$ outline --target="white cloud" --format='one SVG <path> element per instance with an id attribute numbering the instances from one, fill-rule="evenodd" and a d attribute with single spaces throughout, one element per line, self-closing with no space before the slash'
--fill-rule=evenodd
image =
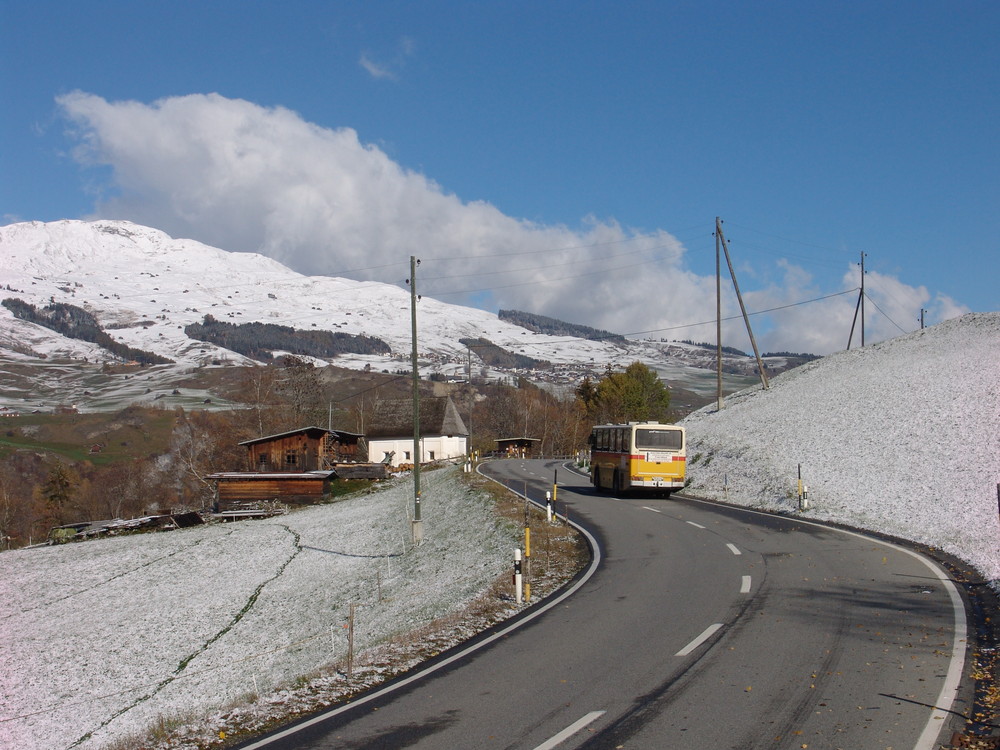
<path id="1" fill-rule="evenodd" d="M 359 65 L 367 71 L 373 78 L 382 79 L 398 80 L 400 71 L 404 68 L 408 59 L 416 52 L 416 43 L 414 39 L 405 36 L 400 39 L 395 53 L 389 62 L 375 60 L 369 52 L 364 52 L 359 59 Z"/>
<path id="2" fill-rule="evenodd" d="M 172 97 L 151 103 L 115 102 L 77 91 L 57 99 L 78 140 L 75 157 L 81 164 L 110 168 L 111 183 L 96 208 L 97 217 L 127 219 L 228 250 L 261 252 L 300 272 L 396 282 L 408 276 L 410 255 L 423 258 L 417 289 L 424 295 L 490 309 L 520 309 L 624 333 L 654 331 L 653 337 L 714 341 L 715 324 L 681 327 L 715 318 L 715 278 L 697 275 L 686 266 L 684 246 L 666 231 L 639 234 L 612 222 L 586 218 L 579 228 L 539 224 L 506 216 L 487 202 L 463 202 L 427 177 L 398 164 L 374 145 L 362 143 L 353 128 L 322 128 L 281 107 L 270 108 L 213 94 Z M 753 322 L 762 349 L 828 352 L 845 347 L 855 300 L 846 295 L 822 302 L 792 307 Z M 800 269 L 783 263 L 781 285 L 746 293 L 749 310 L 768 309 L 830 294 Z M 890 317 L 911 318 L 929 298 L 927 290 L 907 287 L 891 277 L 879 277 L 871 293 Z M 725 343 L 749 349 L 741 319 L 726 324 Z M 965 309 L 941 297 L 930 306 L 937 321 Z M 873 321 L 869 338 L 894 336 L 899 330 Z M 740 314 L 728 280 L 724 315 Z"/>
<path id="3" fill-rule="evenodd" d="M 359 59 L 359 63 L 373 78 L 381 78 L 396 79 L 396 74 L 386 66 L 375 62 L 364 52 Z"/>

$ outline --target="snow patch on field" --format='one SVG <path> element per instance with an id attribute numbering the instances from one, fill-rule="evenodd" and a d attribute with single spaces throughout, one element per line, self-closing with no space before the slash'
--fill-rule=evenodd
<path id="1" fill-rule="evenodd" d="M 274 518 L 46 548 L 6 552 L 0 556 L 0 593 L 5 604 L 0 620 L 0 746 L 23 750 L 79 747 L 100 748 L 115 739 L 144 732 L 161 717 L 208 713 L 251 693 L 265 693 L 346 656 L 349 607 L 355 603 L 355 650 L 366 649 L 458 609 L 481 593 L 508 567 L 518 530 L 497 524 L 489 501 L 458 482 L 453 468 L 423 473 L 421 503 L 426 538 L 421 546 L 411 546 L 412 482 L 402 482 L 384 490 Z"/>

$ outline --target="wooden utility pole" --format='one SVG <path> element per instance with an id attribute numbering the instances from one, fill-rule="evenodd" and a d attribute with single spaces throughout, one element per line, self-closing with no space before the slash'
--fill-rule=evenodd
<path id="1" fill-rule="evenodd" d="M 865 272 L 864 263 L 866 255 L 863 251 L 861 254 L 861 279 L 860 290 L 854 318 L 852 325 L 847 348 L 849 351 L 853 338 L 853 334 L 860 310 L 861 324 L 861 343 L 862 349 L 865 345 L 865 312 L 864 299 L 865 295 L 864 286 Z"/>
<path id="2" fill-rule="evenodd" d="M 419 260 L 411 255 L 410 262 L 410 277 L 408 281 L 411 289 L 411 337 L 412 341 L 411 358 L 412 381 L 413 424 L 414 515 L 412 525 L 413 544 L 418 545 L 422 542 L 423 536 L 421 513 L 420 467 L 421 460 L 420 439 L 420 413 L 419 380 L 417 346 L 417 334 L 416 307 L 417 299 L 415 273 Z"/>
<path id="3" fill-rule="evenodd" d="M 721 244 L 726 257 L 727 263 L 748 333 L 758 366 L 761 381 L 764 389 L 770 388 L 764 366 L 752 330 L 748 316 L 731 261 L 727 243 L 721 228 L 721 221 L 717 216 L 716 221 L 716 235 Z M 721 368 L 721 333 L 718 338 L 720 342 L 718 352 L 719 368 Z M 718 313 L 719 328 L 721 332 L 721 312 Z"/>
<path id="4" fill-rule="evenodd" d="M 861 289 L 860 293 L 861 301 L 861 345 L 863 349 L 865 345 L 865 304 L 864 300 L 865 296 L 865 266 L 864 268 L 865 253 L 861 252 Z"/>
<path id="5" fill-rule="evenodd" d="M 718 230 L 721 223 L 719 217 L 716 217 L 716 281 L 717 303 L 717 409 L 721 411 L 723 404 L 722 363 L 722 337 L 721 314 L 721 270 L 720 233 Z"/>

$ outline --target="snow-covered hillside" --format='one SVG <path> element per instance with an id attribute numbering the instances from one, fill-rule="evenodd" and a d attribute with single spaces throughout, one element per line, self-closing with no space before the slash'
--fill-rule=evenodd
<path id="1" fill-rule="evenodd" d="M 0 557 L 0 747 L 21 750 L 106 747 L 111 741 L 150 730 L 159 717 L 202 716 L 256 694 L 265 695 L 303 675 L 346 658 L 349 608 L 356 604 L 354 646 L 358 652 L 395 635 L 408 633 L 480 596 L 509 565 L 519 529 L 498 527 L 489 501 L 466 491 L 451 468 L 422 475 L 423 545 L 409 545 L 413 484 L 406 482 L 390 489 L 265 520 L 203 526 L 168 533 L 104 539 L 80 544 L 5 552 Z"/>
<path id="2" fill-rule="evenodd" d="M 788 512 L 796 511 L 799 464 L 811 507 L 803 516 L 840 522 L 938 547 L 975 565 L 989 579 L 1000 584 L 1000 521 L 997 492 L 1000 481 L 1000 313 L 972 314 L 876 345 L 835 354 L 775 377 L 769 390 L 751 389 L 729 396 L 720 412 L 715 404 L 693 413 L 684 422 L 689 434 L 689 472 L 693 493 L 734 503 Z"/>
<path id="3" fill-rule="evenodd" d="M 247 362 L 241 355 L 187 337 L 183 328 L 208 316 L 233 324 L 257 322 L 375 337 L 391 346 L 392 355 L 340 355 L 335 363 L 346 368 L 408 369 L 411 347 L 410 292 L 400 286 L 330 277 L 305 277 L 260 254 L 222 251 L 191 240 L 174 239 L 160 231 L 122 221 L 66 221 L 46 223 L 34 222 L 0 226 L 0 294 L 41 307 L 52 302 L 69 303 L 94 314 L 102 328 L 122 344 L 170 358 L 185 368 L 222 361 Z M 506 350 L 553 363 L 570 378 L 582 372 L 602 373 L 606 364 L 622 367 L 636 360 L 646 361 L 668 379 L 689 378 L 693 389 L 715 387 L 712 352 L 682 344 L 640 341 L 621 344 L 539 334 L 500 320 L 495 314 L 423 297 L 418 306 L 418 340 L 422 374 L 464 375 L 469 353 L 460 338 L 485 338 Z M 110 354 L 96 345 L 65 337 L 47 328 L 16 318 L 11 311 L 0 306 L 0 358 L 23 363 L 67 359 L 96 363 L 113 359 Z M 409 258 L 400 258 L 399 279 L 409 276 Z M 472 352 L 472 366 L 477 373 L 484 366 Z"/>

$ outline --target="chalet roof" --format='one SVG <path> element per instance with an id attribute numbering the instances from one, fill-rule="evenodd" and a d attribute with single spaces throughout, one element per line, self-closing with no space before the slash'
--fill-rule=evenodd
<path id="1" fill-rule="evenodd" d="M 264 442 L 268 442 L 296 435 L 301 434 L 314 439 L 318 439 L 328 434 L 333 434 L 338 437 L 345 436 L 360 438 L 362 435 L 341 430 L 330 430 L 313 426 L 297 429 L 269 436 L 261 437 L 240 442 L 238 445 L 245 446 L 249 446 Z"/>
<path id="2" fill-rule="evenodd" d="M 468 431 L 451 397 L 420 398 L 420 435 L 425 436 L 468 436 Z M 408 399 L 377 401 L 369 429 L 366 434 L 369 439 L 413 437 L 413 403 Z"/>

